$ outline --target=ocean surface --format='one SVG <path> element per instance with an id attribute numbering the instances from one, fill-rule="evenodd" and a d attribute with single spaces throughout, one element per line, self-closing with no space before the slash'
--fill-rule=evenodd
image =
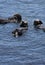
<path id="1" fill-rule="evenodd" d="M 24 20 L 28 21 L 28 26 L 29 26 L 27 31 L 20 37 L 17 38 L 13 37 L 12 32 L 13 30 L 19 27 L 19 25 L 18 24 L 10 23 L 3 25 L 0 24 L 0 65 L 45 65 L 45 32 L 44 32 L 41 30 L 35 30 L 33 24 L 33 23 L 35 19 L 39 19 L 43 21 L 43 22 L 45 26 L 45 0 L 0 0 L 0 18 L 7 18 L 17 13 L 21 14 L 22 18 L 22 20 Z"/>

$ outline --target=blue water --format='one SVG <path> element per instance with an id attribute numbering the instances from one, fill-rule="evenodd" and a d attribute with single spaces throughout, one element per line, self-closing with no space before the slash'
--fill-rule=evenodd
<path id="1" fill-rule="evenodd" d="M 28 21 L 28 25 L 29 27 L 27 32 L 26 30 L 26 34 L 25 32 L 21 37 L 16 38 L 14 37 L 13 36 L 11 32 L 15 29 L 18 28 L 18 25 L 13 23 L 9 23 L 5 25 L 0 25 L 0 65 L 45 65 L 45 32 L 44 32 L 41 30 L 35 30 L 33 26 L 33 22 L 35 18 L 36 20 L 38 18 L 43 21 L 43 22 L 45 26 L 45 0 L 0 0 L 0 18 L 7 18 L 13 15 L 14 14 L 18 13 L 22 15 L 22 19 Z"/>

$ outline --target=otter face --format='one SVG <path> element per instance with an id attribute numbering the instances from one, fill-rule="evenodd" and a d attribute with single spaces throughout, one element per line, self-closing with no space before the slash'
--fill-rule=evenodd
<path id="1" fill-rule="evenodd" d="M 38 20 L 34 20 L 34 26 L 40 25 L 43 24 L 41 20 L 37 19 Z"/>
<path id="2" fill-rule="evenodd" d="M 14 15 L 10 18 L 7 19 L 11 22 L 18 23 L 20 23 L 21 22 L 22 18 L 20 14 L 16 14 Z"/>
<path id="3" fill-rule="evenodd" d="M 14 17 L 15 21 L 16 19 L 18 24 L 19 23 L 22 21 L 22 18 L 20 14 L 15 14 Z"/>

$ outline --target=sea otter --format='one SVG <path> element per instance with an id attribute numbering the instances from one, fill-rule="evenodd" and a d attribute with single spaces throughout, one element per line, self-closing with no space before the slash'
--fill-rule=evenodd
<path id="1" fill-rule="evenodd" d="M 43 30 L 44 31 L 45 31 L 45 27 L 43 26 L 43 22 L 41 20 L 38 19 L 34 20 L 34 24 L 33 22 L 34 28 Z"/>
<path id="2" fill-rule="evenodd" d="M 26 32 L 26 28 L 21 27 L 23 28 L 18 28 L 13 31 L 12 32 L 13 36 L 18 37 L 24 35 L 22 34 Z"/>
<path id="3" fill-rule="evenodd" d="M 0 18 L 0 24 L 4 24 L 11 23 L 20 23 L 22 19 L 21 15 L 20 14 L 17 14 L 13 15 L 13 16 L 6 19 Z"/>
<path id="4" fill-rule="evenodd" d="M 22 16 L 19 14 L 14 14 L 13 16 L 8 18 L 8 19 L 10 22 L 19 23 L 22 21 Z"/>
<path id="5" fill-rule="evenodd" d="M 22 33 L 22 29 L 18 28 L 19 29 L 15 29 L 12 33 L 14 37 L 17 37 L 22 36 L 23 32 Z"/>

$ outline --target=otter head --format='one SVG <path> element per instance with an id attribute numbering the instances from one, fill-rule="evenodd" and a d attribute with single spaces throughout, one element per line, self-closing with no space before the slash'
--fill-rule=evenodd
<path id="1" fill-rule="evenodd" d="M 17 29 L 13 31 L 12 34 L 16 37 L 23 35 L 22 34 L 22 30 L 21 29 Z"/>
<path id="2" fill-rule="evenodd" d="M 18 23 L 20 23 L 22 20 L 22 18 L 20 14 L 16 14 L 11 17 L 7 19 L 11 22 Z"/>
<path id="3" fill-rule="evenodd" d="M 33 21 L 35 22 L 33 23 L 34 25 L 35 26 L 43 24 L 41 20 L 37 19 Z"/>
<path id="4" fill-rule="evenodd" d="M 23 21 L 20 23 L 20 27 L 28 27 L 28 25 L 27 21 Z"/>
<path id="5" fill-rule="evenodd" d="M 16 14 L 13 16 L 14 18 L 17 22 L 18 23 L 20 23 L 22 20 L 22 18 L 20 14 Z"/>

